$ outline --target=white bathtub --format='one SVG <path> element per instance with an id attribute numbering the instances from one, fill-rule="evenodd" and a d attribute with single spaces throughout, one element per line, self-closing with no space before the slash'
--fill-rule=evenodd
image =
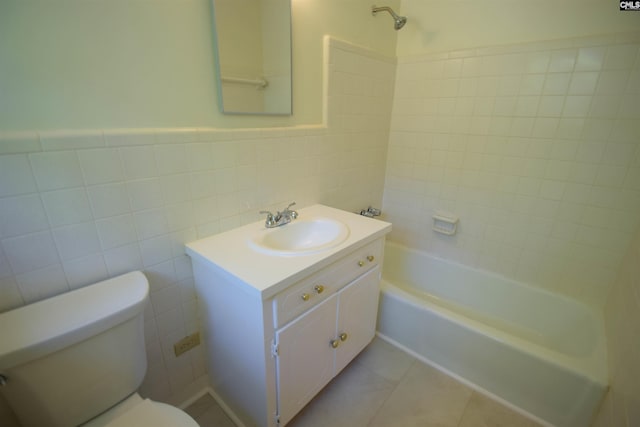
<path id="1" fill-rule="evenodd" d="M 473 387 L 496 397 L 547 425 L 562 427 L 587 427 L 606 390 L 608 382 L 603 321 L 599 313 L 576 301 L 488 273 L 444 260 L 392 243 L 386 242 L 378 330 L 381 337 L 401 347 L 427 362 L 459 378 Z"/>

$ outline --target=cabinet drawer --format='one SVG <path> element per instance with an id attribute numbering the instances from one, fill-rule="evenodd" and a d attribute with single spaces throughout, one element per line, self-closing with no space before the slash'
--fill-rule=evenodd
<path id="1" fill-rule="evenodd" d="M 382 259 L 384 239 L 379 239 L 347 255 L 342 259 L 303 279 L 275 296 L 273 301 L 274 319 L 274 327 L 278 328 L 302 313 L 318 304 L 339 290 L 348 283 L 380 263 Z"/>

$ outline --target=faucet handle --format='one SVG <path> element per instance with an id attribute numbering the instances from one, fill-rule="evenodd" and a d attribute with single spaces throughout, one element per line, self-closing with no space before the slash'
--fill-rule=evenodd
<path id="1" fill-rule="evenodd" d="M 371 213 L 374 216 L 380 216 L 381 214 L 381 210 L 376 208 L 374 208 L 371 206 L 370 205 L 367 209 L 367 212 Z"/>
<path id="2" fill-rule="evenodd" d="M 294 210 L 290 210 L 290 208 L 295 205 L 296 205 L 296 202 L 292 202 L 284 209 L 282 213 L 289 213 L 289 214 L 292 219 L 296 219 L 298 217 L 298 213 Z"/>
<path id="3" fill-rule="evenodd" d="M 267 215 L 265 223 L 265 225 L 268 229 L 269 228 L 275 225 L 277 221 L 275 216 L 274 215 L 274 214 L 269 211 L 262 211 L 258 212 L 261 214 L 265 214 Z"/>
<path id="4" fill-rule="evenodd" d="M 266 211 L 262 210 L 264 211 L 260 211 L 259 214 L 266 214 L 268 218 L 269 217 L 273 217 L 274 216 L 270 211 Z"/>

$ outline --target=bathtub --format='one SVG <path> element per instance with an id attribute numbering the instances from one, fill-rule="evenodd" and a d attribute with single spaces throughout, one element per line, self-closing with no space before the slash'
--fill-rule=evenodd
<path id="1" fill-rule="evenodd" d="M 601 314 L 578 302 L 489 273 L 437 258 L 387 241 L 385 248 L 378 328 L 379 336 L 432 365 L 450 374 L 476 389 L 495 398 L 545 425 L 561 427 L 587 427 L 607 389 L 608 381 L 603 320 Z"/>

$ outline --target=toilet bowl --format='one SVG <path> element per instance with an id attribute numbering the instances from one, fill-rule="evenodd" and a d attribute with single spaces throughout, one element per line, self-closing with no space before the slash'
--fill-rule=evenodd
<path id="1" fill-rule="evenodd" d="M 148 399 L 143 399 L 138 393 L 134 393 L 133 395 L 97 417 L 82 425 L 82 427 L 140 427 L 144 426 L 163 427 L 198 427 L 196 421 L 183 411 L 173 406 Z"/>

